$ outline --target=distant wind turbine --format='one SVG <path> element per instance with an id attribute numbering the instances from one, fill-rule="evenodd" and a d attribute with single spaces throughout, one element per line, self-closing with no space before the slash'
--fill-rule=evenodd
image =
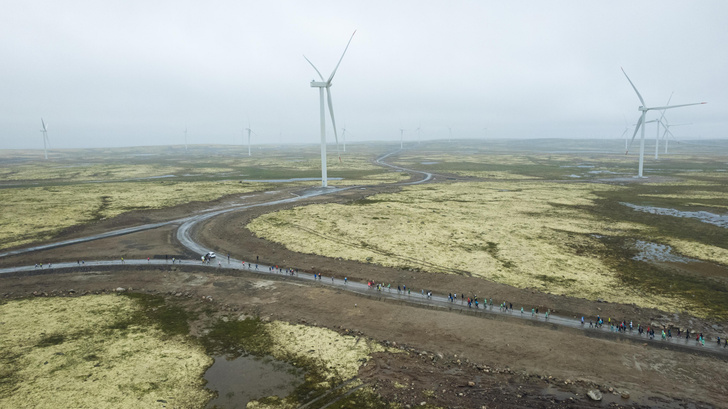
<path id="1" fill-rule="evenodd" d="M 252 156 L 251 151 L 251 133 L 253 133 L 250 127 L 250 121 L 249 124 L 247 128 L 245 128 L 245 132 L 246 130 L 247 132 L 248 152 L 249 156 Z"/>
<path id="2" fill-rule="evenodd" d="M 346 152 L 346 128 L 344 128 L 346 127 L 342 128 L 342 132 L 343 146 L 343 152 Z"/>
<path id="3" fill-rule="evenodd" d="M 640 151 L 638 173 L 638 177 L 643 178 L 643 171 L 644 149 L 645 143 L 644 139 L 645 133 L 644 125 L 646 113 L 651 110 L 656 110 L 658 111 L 668 109 L 703 104 L 707 102 L 685 104 L 668 106 L 652 107 L 647 107 L 641 95 L 626 73 L 623 68 L 621 69 L 635 91 L 642 105 L 637 109 L 642 112 L 636 126 L 632 139 L 633 141 L 641 127 Z"/>
<path id="4" fill-rule="evenodd" d="M 629 143 L 629 138 L 627 134 L 630 128 L 628 125 L 624 130 L 620 137 L 620 139 L 623 137 L 625 137 L 625 150 L 627 151 L 629 147 L 628 145 Z"/>
<path id="5" fill-rule="evenodd" d="M 691 123 L 687 123 L 671 124 L 668 122 L 666 118 L 665 117 L 662 123 L 664 130 L 666 131 L 663 133 L 663 138 L 665 145 L 664 154 L 668 154 L 669 136 L 673 137 L 673 139 L 677 139 L 675 137 L 670 130 L 671 127 L 678 126 L 691 125 Z"/>
<path id="6" fill-rule="evenodd" d="M 663 110 L 662 109 L 660 118 L 657 121 L 657 132 L 655 142 L 655 152 L 654 159 L 657 160 L 659 159 L 659 145 L 660 131 L 659 129 L 661 124 L 664 127 L 663 119 L 665 118 L 665 110 Z M 672 92 L 666 104 L 667 105 L 669 105 L 674 92 Z"/>
<path id="7" fill-rule="evenodd" d="M 47 132 L 47 127 L 43 119 L 41 117 L 42 127 L 41 131 L 43 135 L 44 151 L 44 155 L 46 160 L 48 159 L 47 150 L 48 139 Z"/>
<path id="8" fill-rule="evenodd" d="M 324 88 L 326 91 L 329 111 L 336 140 L 338 151 L 338 135 L 336 127 L 330 88 L 332 84 L 331 83 L 340 64 L 356 31 L 355 30 L 346 46 L 342 55 L 336 66 L 327 80 L 325 80 L 320 72 L 307 57 L 304 57 L 308 63 L 312 66 L 319 76 L 321 80 L 320 82 L 315 81 L 311 81 L 310 86 L 312 87 L 319 88 L 320 94 L 320 117 L 321 139 L 321 151 L 322 173 L 322 187 L 327 187 L 326 147 L 325 124 Z M 338 160 L 341 160 L 340 155 Z"/>
<path id="9" fill-rule="evenodd" d="M 400 149 L 403 149 L 403 134 L 405 130 L 406 129 L 400 129 L 401 135 L 400 145 Z"/>
<path id="10" fill-rule="evenodd" d="M 422 133 L 421 127 L 421 123 L 415 131 L 417 134 L 417 139 L 419 145 L 421 142 L 421 131 Z"/>

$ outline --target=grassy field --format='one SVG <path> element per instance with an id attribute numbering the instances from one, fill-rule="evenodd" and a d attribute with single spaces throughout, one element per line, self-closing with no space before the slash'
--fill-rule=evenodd
<path id="1" fill-rule="evenodd" d="M 274 396 L 250 402 L 249 408 L 293 408 L 356 376 L 361 365 L 375 352 L 386 351 L 381 345 L 352 336 L 343 336 L 331 330 L 275 321 L 265 322 L 252 318 L 241 320 L 233 317 L 211 321 L 208 334 L 199 338 L 189 337 L 189 322 L 204 317 L 203 311 L 192 312 L 161 297 L 130 293 L 125 295 L 101 295 L 70 298 L 40 298 L 11 301 L 0 304 L 3 328 L 0 338 L 0 407 L 25 408 L 127 408 L 173 406 L 179 408 L 202 408 L 213 394 L 206 389 L 203 375 L 212 362 L 211 356 L 227 355 L 230 359 L 245 353 L 291 363 L 305 371 L 304 380 L 291 395 L 282 399 Z M 376 395 L 365 388 L 351 398 L 362 401 L 376 399 Z M 342 393 L 362 384 L 357 381 L 342 389 Z"/>
<path id="2" fill-rule="evenodd" d="M 158 407 L 161 400 L 180 408 L 200 408 L 211 397 L 210 392 L 205 390 L 201 377 L 212 361 L 200 346 L 186 338 L 187 326 L 180 329 L 153 325 L 144 316 L 145 304 L 129 297 L 106 295 L 72 298 L 41 298 L 7 302 L 0 306 L 4 329 L 0 333 L 0 407 L 15 408 L 123 408 Z M 173 308 L 162 308 L 158 314 L 175 315 L 180 311 Z"/>
<path id="3" fill-rule="evenodd" d="M 60 232 L 69 227 L 98 221 L 136 210 L 161 209 L 196 201 L 210 201 L 228 195 L 271 190 L 292 186 L 318 186 L 320 181 L 295 181 L 271 184 L 267 180 L 298 178 L 320 178 L 320 160 L 315 149 L 264 150 L 256 151 L 254 157 L 241 156 L 240 148 L 226 149 L 222 147 L 194 150 L 186 155 L 172 148 L 153 147 L 148 148 L 76 151 L 65 151 L 57 153 L 48 161 L 13 156 L 7 151 L 0 152 L 0 200 L 4 209 L 0 216 L 0 249 L 53 239 Z M 329 164 L 329 177 L 343 179 L 329 181 L 332 186 L 391 183 L 407 178 L 405 173 L 388 171 L 371 163 L 376 153 L 369 149 L 343 155 L 341 162 L 332 157 Z"/>
<path id="4" fill-rule="evenodd" d="M 648 214 L 628 208 L 621 202 L 694 211 L 699 209 L 723 215 L 728 211 L 728 188 L 719 167 L 727 165 L 723 157 L 702 158 L 706 171 L 685 172 L 688 166 L 699 168 L 690 158 L 672 158 L 661 163 L 663 173 L 670 180 L 659 183 L 572 183 L 541 181 L 537 178 L 572 180 L 568 175 L 578 170 L 596 179 L 624 171 L 625 161 L 607 155 L 571 156 L 571 165 L 565 165 L 569 156 L 545 154 L 472 154 L 464 159 L 450 153 L 413 152 L 405 155 L 397 164 L 441 173 L 476 175 L 485 179 L 471 182 L 406 187 L 401 193 L 380 195 L 346 205 L 332 204 L 301 207 L 262 216 L 247 226 L 258 235 L 283 244 L 291 250 L 427 272 L 471 275 L 519 287 L 560 294 L 625 303 L 674 311 L 685 310 L 695 315 L 728 318 L 724 307 L 728 299 L 728 277 L 720 273 L 689 275 L 633 259 L 636 240 L 668 245 L 678 254 L 717 265 L 728 266 L 728 235 L 725 228 L 690 219 Z M 595 169 L 607 172 L 586 173 Z M 504 172 L 491 177 L 491 172 Z"/>

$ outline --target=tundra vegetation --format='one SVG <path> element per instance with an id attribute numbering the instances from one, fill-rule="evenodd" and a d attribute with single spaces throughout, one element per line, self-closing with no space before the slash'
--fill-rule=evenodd
<path id="1" fill-rule="evenodd" d="M 184 313 L 173 307 L 157 305 L 155 314 L 166 319 L 167 325 L 160 325 L 150 321 L 145 312 L 153 307 L 142 300 L 116 295 L 101 295 L 70 298 L 41 298 L 12 301 L 0 305 L 3 327 L 0 333 L 0 407 L 15 408 L 52 408 L 65 407 L 88 408 L 116 408 L 161 407 L 160 401 L 179 408 L 200 408 L 212 394 L 205 390 L 201 376 L 212 361 L 198 344 L 186 337 L 187 329 Z"/>
<path id="2" fill-rule="evenodd" d="M 214 394 L 206 389 L 202 377 L 212 362 L 210 355 L 227 355 L 233 358 L 243 354 L 253 354 L 291 363 L 305 371 L 304 381 L 287 397 L 264 397 L 249 403 L 248 408 L 294 408 L 307 401 L 319 398 L 319 402 L 334 401 L 361 384 L 355 378 L 361 365 L 369 359 L 372 353 L 386 351 L 380 344 L 353 336 L 344 336 L 328 329 L 280 322 L 264 322 L 256 318 L 239 319 L 232 317 L 207 322 L 210 331 L 199 338 L 189 336 L 189 321 L 206 318 L 204 311 L 193 312 L 162 297 L 133 293 L 119 295 L 93 295 L 63 298 L 38 298 L 8 301 L 0 305 L 3 329 L 0 333 L 0 406 L 18 408 L 74 407 L 85 408 L 124 408 L 173 406 L 180 408 L 201 408 Z M 375 393 L 365 387 L 346 398 L 360 408 L 379 401 Z"/>
<path id="3" fill-rule="evenodd" d="M 651 307 L 669 311 L 686 311 L 699 317 L 728 318 L 724 308 L 728 286 L 725 268 L 728 264 L 728 235 L 725 228 L 692 219 L 638 212 L 622 203 L 725 214 L 728 209 L 728 187 L 725 183 L 725 162 L 715 156 L 692 164 L 693 158 L 672 158 L 659 164 L 663 178 L 657 183 L 624 183 L 618 179 L 602 183 L 620 173 L 634 174 L 635 161 L 600 155 L 513 154 L 424 154 L 415 151 L 396 163 L 402 166 L 448 175 L 470 176 L 469 181 L 405 187 L 399 193 L 381 194 L 346 204 L 325 204 L 305 206 L 263 215 L 246 226 L 257 235 L 282 244 L 294 251 L 348 259 L 429 273 L 462 274 L 537 291 Z M 704 274 L 692 274 L 633 259 L 637 240 L 671 246 L 674 253 L 723 268 L 706 270 Z M 575 183 L 571 175 L 580 176 Z"/>
<path id="4" fill-rule="evenodd" d="M 48 161 L 12 159 L 7 152 L 0 153 L 0 201 L 3 205 L 3 211 L 0 215 L 0 249 L 51 240 L 70 227 L 96 222 L 133 211 L 162 209 L 193 202 L 211 201 L 230 195 L 278 189 L 293 186 L 318 186 L 320 181 L 293 181 L 286 183 L 266 183 L 267 180 L 306 178 L 320 178 L 320 161 L 313 151 L 282 151 L 274 150 L 256 151 L 254 157 L 232 155 L 222 148 L 186 155 L 179 151 L 171 154 L 161 148 L 150 148 L 145 150 L 99 150 L 58 152 Z M 342 154 L 342 161 L 330 160 L 329 177 L 343 179 L 329 181 L 332 186 L 391 183 L 409 177 L 401 172 L 392 172 L 372 164 L 374 153 L 368 150 L 362 152 Z"/>

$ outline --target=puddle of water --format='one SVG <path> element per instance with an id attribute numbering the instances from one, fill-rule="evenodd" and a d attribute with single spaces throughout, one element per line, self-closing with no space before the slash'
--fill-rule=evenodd
<path id="1" fill-rule="evenodd" d="M 676 217 L 691 218 L 695 218 L 702 222 L 715 225 L 721 227 L 728 228 L 728 215 L 721 215 L 705 211 L 701 211 L 693 212 L 676 210 L 676 209 L 634 205 L 634 204 L 623 202 L 619 203 L 635 210 L 652 214 L 663 215 L 667 215 Z"/>
<path id="2" fill-rule="evenodd" d="M 438 164 L 440 162 L 432 161 L 427 161 L 425 162 L 421 162 L 421 164 L 426 165 Z"/>
<path id="3" fill-rule="evenodd" d="M 675 262 L 682 263 L 699 262 L 700 260 L 690 258 L 674 254 L 672 254 L 672 247 L 668 245 L 663 245 L 655 243 L 637 240 L 634 246 L 641 252 L 633 257 L 634 260 L 652 262 Z"/>
<path id="4" fill-rule="evenodd" d="M 245 407 L 249 401 L 275 395 L 282 398 L 292 393 L 296 386 L 303 383 L 304 374 L 302 370 L 284 362 L 278 361 L 270 357 L 256 357 L 249 355 L 233 359 L 223 356 L 215 357 L 215 363 L 205 372 L 204 379 L 208 382 L 206 387 L 213 391 L 217 391 L 218 395 L 208 403 L 207 408 L 236 409 Z"/>
<path id="5" fill-rule="evenodd" d="M 576 178 L 581 178 L 581 176 L 580 175 L 570 174 L 572 175 L 567 175 L 567 177 Z"/>
<path id="6" fill-rule="evenodd" d="M 593 170 L 588 172 L 590 174 L 620 174 L 622 173 L 606 170 Z"/>
<path id="7" fill-rule="evenodd" d="M 243 180 L 243 182 L 256 183 L 281 183 L 301 181 L 320 181 L 322 178 L 292 178 L 288 179 L 265 179 L 247 180 Z M 328 180 L 341 180 L 344 178 L 336 178 L 328 177 Z"/>

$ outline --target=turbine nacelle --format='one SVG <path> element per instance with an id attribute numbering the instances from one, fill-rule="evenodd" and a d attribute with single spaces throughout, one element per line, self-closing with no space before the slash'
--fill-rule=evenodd
<path id="1" fill-rule="evenodd" d="M 329 88 L 332 84 L 329 82 L 311 81 L 310 85 L 311 87 L 324 88 Z"/>

